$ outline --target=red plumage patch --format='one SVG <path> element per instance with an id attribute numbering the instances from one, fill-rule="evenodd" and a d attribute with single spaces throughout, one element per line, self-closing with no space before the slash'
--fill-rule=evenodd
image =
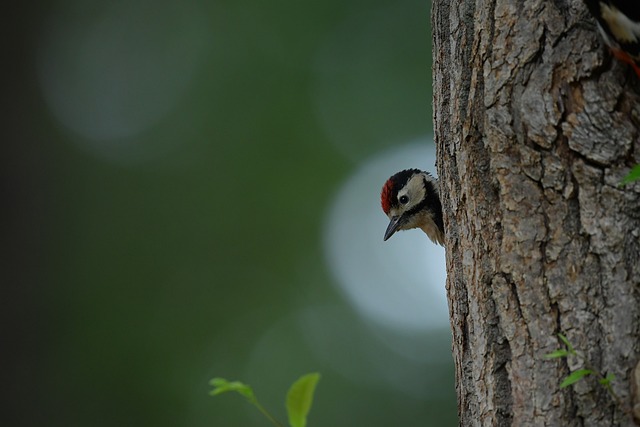
<path id="1" fill-rule="evenodd" d="M 381 192 L 381 205 L 384 212 L 388 214 L 391 207 L 393 196 L 393 190 L 394 184 L 392 179 L 388 179 L 384 185 Z"/>
<path id="2" fill-rule="evenodd" d="M 632 66 L 639 78 L 640 76 L 640 67 L 636 63 L 633 57 L 626 52 L 620 49 L 609 47 L 614 57 L 615 57 L 619 60 Z"/>

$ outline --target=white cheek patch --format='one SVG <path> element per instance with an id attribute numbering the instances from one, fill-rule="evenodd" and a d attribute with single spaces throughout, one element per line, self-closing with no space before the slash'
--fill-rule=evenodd
<path id="1" fill-rule="evenodd" d="M 424 197 L 425 193 L 424 186 L 422 180 L 422 175 L 415 175 L 409 182 L 406 187 L 406 191 L 399 195 L 399 197 L 402 195 L 407 195 L 409 199 L 408 203 L 404 205 L 404 210 L 408 210 L 420 203 Z"/>
<path id="2" fill-rule="evenodd" d="M 607 23 L 611 32 L 618 41 L 625 43 L 637 43 L 640 38 L 640 23 L 634 22 L 616 8 L 600 2 L 600 5 L 602 17 Z"/>

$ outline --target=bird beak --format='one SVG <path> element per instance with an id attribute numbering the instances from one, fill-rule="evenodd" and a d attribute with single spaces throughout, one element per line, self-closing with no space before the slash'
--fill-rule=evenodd
<path id="1" fill-rule="evenodd" d="M 403 224 L 402 217 L 403 216 L 394 216 L 396 217 L 392 217 L 384 235 L 384 241 L 388 240 L 395 232 L 399 230 L 400 226 Z"/>

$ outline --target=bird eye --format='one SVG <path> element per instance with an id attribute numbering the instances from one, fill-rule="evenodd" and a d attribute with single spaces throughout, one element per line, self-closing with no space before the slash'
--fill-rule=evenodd
<path id="1" fill-rule="evenodd" d="M 408 196 L 404 195 L 399 198 L 399 202 L 402 204 L 404 204 L 408 203 L 409 199 Z"/>

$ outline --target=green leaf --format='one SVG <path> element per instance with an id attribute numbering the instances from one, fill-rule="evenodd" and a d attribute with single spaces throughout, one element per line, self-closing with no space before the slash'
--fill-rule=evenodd
<path id="1" fill-rule="evenodd" d="M 241 382 L 237 381 L 230 382 L 225 379 L 221 378 L 213 378 L 209 384 L 215 388 L 211 392 L 210 390 L 210 395 L 215 396 L 227 392 L 236 392 L 242 395 L 247 398 L 250 402 L 255 403 L 256 399 L 255 398 L 254 393 L 251 387 Z"/>
<path id="2" fill-rule="evenodd" d="M 607 376 L 599 380 L 600 384 L 604 385 L 605 386 L 610 385 L 613 380 L 615 380 L 615 375 L 613 374 L 608 374 Z"/>
<path id="3" fill-rule="evenodd" d="M 289 420 L 290 427 L 306 427 L 306 419 L 312 405 L 315 388 L 320 378 L 320 373 L 311 373 L 303 376 L 293 383 L 287 394 L 286 404 Z"/>
<path id="4" fill-rule="evenodd" d="M 575 354 L 575 349 L 574 351 L 573 347 L 567 338 L 563 334 L 559 333 L 558 336 L 560 339 L 567 347 L 569 354 Z"/>
<path id="5" fill-rule="evenodd" d="M 628 174 L 628 175 L 624 177 L 620 183 L 620 186 L 623 186 L 632 182 L 636 181 L 640 179 L 640 164 L 636 164 L 631 170 Z"/>
<path id="6" fill-rule="evenodd" d="M 563 380 L 559 387 L 561 388 L 565 388 L 575 383 L 584 377 L 593 373 L 594 372 L 588 369 L 581 369 L 573 372 Z"/>
<path id="7" fill-rule="evenodd" d="M 544 358 L 548 359 L 552 359 L 556 358 L 565 357 L 569 355 L 569 352 L 565 349 L 559 349 L 544 355 Z"/>

